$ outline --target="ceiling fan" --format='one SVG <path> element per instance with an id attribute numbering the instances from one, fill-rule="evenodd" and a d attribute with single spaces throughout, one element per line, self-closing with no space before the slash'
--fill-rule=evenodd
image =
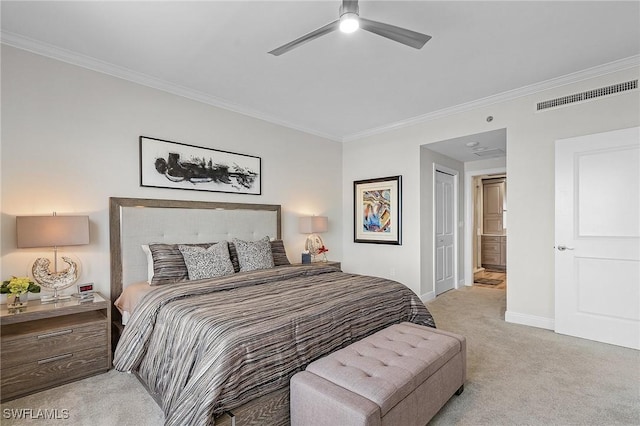
<path id="1" fill-rule="evenodd" d="M 419 49 L 431 38 L 431 36 L 395 26 L 379 22 L 366 19 L 359 16 L 358 0 L 343 0 L 342 5 L 339 11 L 340 18 L 293 41 L 283 45 L 267 53 L 278 56 L 319 37 L 339 29 L 343 32 L 348 33 L 354 32 L 359 28 L 414 48 Z"/>

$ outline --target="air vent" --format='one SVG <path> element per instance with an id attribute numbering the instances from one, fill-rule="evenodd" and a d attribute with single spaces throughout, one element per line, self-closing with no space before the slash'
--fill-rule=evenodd
<path id="1" fill-rule="evenodd" d="M 587 101 L 596 98 L 615 94 L 639 88 L 638 87 L 638 79 L 633 80 L 579 93 L 558 98 L 537 103 L 536 111 L 541 111 L 546 109 L 559 107 L 578 102 Z"/>
<path id="2" fill-rule="evenodd" d="M 495 157 L 500 157 L 505 156 L 505 152 L 501 149 L 487 149 L 489 150 L 477 151 L 479 152 L 474 152 L 475 155 L 482 157 L 488 157 L 486 156 Z"/>

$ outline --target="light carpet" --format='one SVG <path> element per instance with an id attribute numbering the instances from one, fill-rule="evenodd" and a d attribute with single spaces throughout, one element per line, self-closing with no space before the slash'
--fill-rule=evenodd
<path id="1" fill-rule="evenodd" d="M 432 420 L 431 425 L 595 425 L 601 426 L 620 425 L 640 425 L 640 351 L 557 334 L 552 331 L 504 322 L 505 302 L 505 291 L 488 288 L 471 287 L 447 292 L 427 304 L 440 328 L 464 335 L 467 339 L 468 367 L 464 393 L 459 397 L 454 396 Z"/>
<path id="2" fill-rule="evenodd" d="M 468 343 L 468 378 L 463 395 L 453 397 L 432 421 L 431 425 L 640 425 L 640 352 L 628 349 L 556 334 L 552 331 L 504 323 L 505 294 L 503 290 L 472 287 L 445 293 L 427 304 L 440 328 L 465 335 Z M 1 425 L 76 425 L 99 426 L 124 425 L 163 425 L 163 413 L 134 376 L 113 371 L 2 404 Z M 14 419 L 11 410 L 31 409 L 35 416 L 39 410 L 57 410 L 58 417 L 63 417 L 63 410 L 68 410 L 68 419 Z"/>

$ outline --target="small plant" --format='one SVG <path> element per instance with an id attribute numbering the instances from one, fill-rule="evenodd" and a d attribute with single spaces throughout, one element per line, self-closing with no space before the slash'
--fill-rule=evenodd
<path id="1" fill-rule="evenodd" d="M 35 293 L 39 293 L 41 289 L 40 286 L 37 285 L 27 277 L 17 277 L 13 276 L 10 280 L 3 281 L 0 287 L 0 293 L 5 294 L 20 295 L 28 292 Z"/>

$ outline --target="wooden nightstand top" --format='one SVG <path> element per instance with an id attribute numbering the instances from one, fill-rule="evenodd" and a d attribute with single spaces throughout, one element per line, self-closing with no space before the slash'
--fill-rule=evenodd
<path id="1" fill-rule="evenodd" d="M 337 261 L 325 261 L 327 262 L 321 261 L 315 261 L 317 262 L 312 262 L 308 264 L 296 263 L 292 263 L 292 265 L 297 266 L 302 266 L 306 265 L 315 267 L 324 266 L 334 266 L 338 268 L 339 269 L 341 269 L 341 262 Z"/>
<path id="2" fill-rule="evenodd" d="M 29 300 L 26 311 L 17 313 L 9 313 L 6 305 L 0 305 L 0 325 L 4 325 L 60 316 L 103 309 L 109 309 L 108 302 L 103 296 L 98 293 L 94 293 L 94 297 L 92 301 L 88 301 L 82 302 L 78 299 L 73 297 L 64 301 L 56 302 L 43 303 L 39 300 Z"/>

